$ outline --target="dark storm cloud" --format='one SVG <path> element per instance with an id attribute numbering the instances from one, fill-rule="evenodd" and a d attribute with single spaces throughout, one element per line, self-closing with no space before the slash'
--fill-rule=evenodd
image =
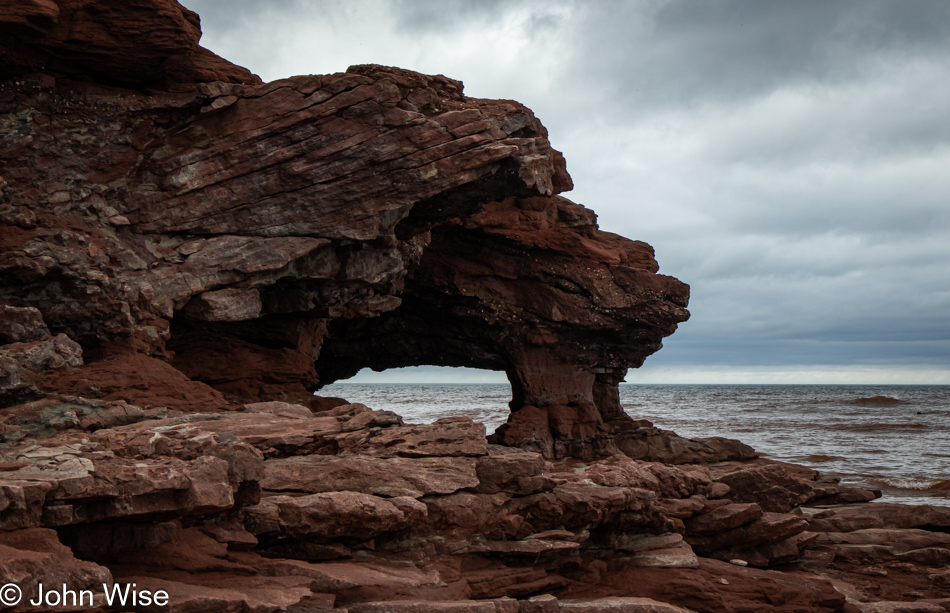
<path id="1" fill-rule="evenodd" d="M 752 95 L 806 81 L 838 83 L 843 80 L 866 77 L 875 67 L 866 60 L 880 54 L 914 55 L 922 51 L 929 54 L 948 51 L 950 43 L 946 36 L 950 15 L 950 5 L 942 2 L 842 1 L 807 0 L 792 2 L 773 0 L 742 0 L 707 2 L 680 0 L 664 4 L 652 17 L 646 41 L 629 38 L 618 32 L 609 40 L 622 44 L 615 53 L 651 47 L 653 52 L 625 58 L 634 62 L 623 73 L 630 88 L 646 81 L 657 98 L 684 103 L 697 103 L 720 97 L 726 99 Z M 598 4 L 597 26 L 613 22 L 622 29 L 623 19 L 611 18 L 612 9 L 622 14 L 630 11 L 631 4 L 622 2 L 607 6 Z"/>
<path id="2" fill-rule="evenodd" d="M 660 372 L 689 381 L 692 372 L 760 380 L 774 370 L 776 381 L 825 380 L 832 369 L 878 367 L 859 376 L 887 378 L 889 363 L 898 380 L 950 382 L 950 182 L 950 3 L 942 1 L 694 0 L 583 1 L 513 0 L 487 2 L 398 0 L 229 2 L 186 0 L 202 17 L 207 46 L 269 79 L 309 72 L 333 72 L 355 63 L 376 62 L 463 79 L 469 95 L 518 99 L 534 110 L 549 129 L 553 145 L 564 150 L 576 187 L 570 197 L 596 210 L 603 228 L 654 244 L 662 271 L 692 284 L 691 318 L 644 367 L 643 376 Z"/>

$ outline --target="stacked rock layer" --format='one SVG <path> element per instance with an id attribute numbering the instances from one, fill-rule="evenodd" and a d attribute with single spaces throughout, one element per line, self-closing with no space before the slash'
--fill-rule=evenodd
<path id="1" fill-rule="evenodd" d="M 0 6 L 0 583 L 20 585 L 27 598 L 11 610 L 30 610 L 40 584 L 94 592 L 95 603 L 73 609 L 127 610 L 104 597 L 108 586 L 134 584 L 141 590 L 167 593 L 173 611 L 657 611 L 939 611 L 948 609 L 950 510 L 865 503 L 877 494 L 843 487 L 809 469 L 757 459 L 750 447 L 724 438 L 684 439 L 624 413 L 616 385 L 687 318 L 688 286 L 659 272 L 650 246 L 599 230 L 593 212 L 558 195 L 572 186 L 564 161 L 531 111 L 516 102 L 469 99 L 459 81 L 376 65 L 267 83 L 199 46 L 199 18 L 173 0 L 30 0 Z M 312 393 L 365 367 L 381 369 L 424 364 L 505 370 L 513 387 L 510 420 L 491 436 L 465 416 L 414 426 L 391 413 Z"/>

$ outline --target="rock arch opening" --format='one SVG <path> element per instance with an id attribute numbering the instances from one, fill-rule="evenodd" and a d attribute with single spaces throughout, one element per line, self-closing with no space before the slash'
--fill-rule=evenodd
<path id="1" fill-rule="evenodd" d="M 688 286 L 658 273 L 651 247 L 598 230 L 592 212 L 566 199 L 554 197 L 511 198 L 485 204 L 479 212 L 436 225 L 410 241 L 345 248 L 345 257 L 319 247 L 287 265 L 317 270 L 320 259 L 336 257 L 334 278 L 302 280 L 289 275 L 263 285 L 204 292 L 180 307 L 172 320 L 170 347 L 176 368 L 237 398 L 302 400 L 329 384 L 351 378 L 366 367 L 378 371 L 423 365 L 473 368 L 506 373 L 511 386 L 510 417 L 491 437 L 494 442 L 534 449 L 549 457 L 615 454 L 618 438 L 632 423 L 620 406 L 617 386 L 629 367 L 638 367 L 687 316 Z M 385 282 L 373 281 L 372 268 L 384 261 L 389 275 Z M 299 301 L 305 310 L 290 308 Z M 307 301 L 290 300 L 305 294 Z"/>
<path id="2" fill-rule="evenodd" d="M 595 213 L 558 195 L 572 187 L 563 156 L 552 148 L 542 125 L 527 108 L 515 102 L 466 98 L 459 81 L 378 66 L 357 66 L 343 74 L 291 79 L 277 86 L 252 84 L 197 89 L 183 106 L 156 99 L 132 114 L 123 94 L 104 94 L 110 115 L 138 144 L 116 141 L 113 128 L 97 131 L 85 149 L 62 151 L 63 159 L 52 166 L 25 151 L 22 163 L 36 169 L 68 167 L 93 180 L 89 206 L 68 210 L 57 177 L 40 175 L 17 206 L 51 203 L 12 237 L 16 247 L 43 236 L 69 210 L 78 217 L 31 256 L 15 257 L 6 264 L 8 277 L 28 280 L 70 278 L 77 289 L 67 308 L 43 311 L 49 325 L 74 337 L 102 339 L 101 355 L 170 362 L 176 377 L 208 384 L 230 405 L 266 400 L 307 402 L 315 390 L 368 368 L 379 370 L 422 365 L 480 368 L 505 373 L 511 384 L 510 417 L 492 440 L 539 450 L 549 457 L 610 452 L 627 423 L 615 397 L 622 372 L 640 365 L 687 316 L 688 286 L 660 273 L 650 246 L 598 230 Z M 54 142 L 68 128 L 50 106 L 50 123 L 20 126 Z M 119 148 L 105 175 L 91 152 Z M 43 308 L 42 289 L 57 289 L 45 280 L 30 299 Z"/>
<path id="3" fill-rule="evenodd" d="M 489 434 L 508 419 L 511 396 L 511 386 L 503 373 L 467 368 L 434 367 L 393 368 L 379 373 L 365 369 L 353 378 L 327 385 L 318 391 L 318 395 L 342 398 L 378 409 L 394 411 L 410 423 L 429 423 L 445 417 L 466 416 L 484 424 Z"/>

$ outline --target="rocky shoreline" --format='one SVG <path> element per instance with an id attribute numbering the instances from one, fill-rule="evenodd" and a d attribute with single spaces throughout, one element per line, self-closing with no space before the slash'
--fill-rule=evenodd
<path id="1" fill-rule="evenodd" d="M 874 503 L 877 492 L 843 487 L 808 468 L 761 459 L 746 444 L 723 438 L 686 439 L 625 414 L 616 385 L 688 317 L 688 286 L 659 272 L 650 246 L 599 230 L 593 212 L 558 195 L 572 187 L 564 161 L 531 111 L 516 102 L 469 99 L 458 80 L 376 65 L 267 83 L 199 46 L 199 17 L 173 0 L 37 0 L 0 7 L 0 586 L 8 610 L 72 610 L 431 612 L 950 611 L 950 508 Z M 461 415 L 426 425 L 404 424 L 400 415 L 312 393 L 363 368 L 383 369 L 420 363 L 505 370 L 512 385 L 511 416 L 494 434 Z M 132 586 L 153 602 L 118 603 L 107 586 Z M 67 600 L 66 589 L 87 593 L 94 602 Z"/>
<path id="2" fill-rule="evenodd" d="M 5 582 L 96 590 L 103 583 L 135 583 L 139 589 L 168 592 L 172 611 L 724 611 L 940 611 L 949 606 L 950 508 L 867 503 L 875 493 L 845 488 L 803 467 L 760 459 L 681 464 L 633 459 L 621 454 L 598 460 L 545 460 L 539 453 L 487 443 L 483 427 L 464 417 L 442 419 L 430 425 L 405 425 L 397 414 L 343 403 L 323 411 L 283 402 L 255 403 L 216 413 L 186 413 L 53 395 L 16 408 L 19 424 L 56 431 L 47 437 L 29 436 L 3 444 L 0 517 L 0 572 Z M 670 448 L 689 442 L 643 425 L 644 437 L 661 437 Z"/>

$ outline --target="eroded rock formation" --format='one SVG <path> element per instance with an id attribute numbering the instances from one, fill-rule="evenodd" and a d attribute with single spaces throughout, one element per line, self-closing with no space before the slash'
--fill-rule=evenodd
<path id="1" fill-rule="evenodd" d="M 62 402 L 34 412 L 35 421 L 47 427 L 0 448 L 0 580 L 19 583 L 32 598 L 40 581 L 94 591 L 102 607 L 101 585 L 135 583 L 141 589 L 168 591 L 171 611 L 457 611 L 478 613 L 551 611 L 616 612 L 816 611 L 941 610 L 949 603 L 945 565 L 950 559 L 950 508 L 853 503 L 874 498 L 871 492 L 846 488 L 801 467 L 762 460 L 679 466 L 633 460 L 622 453 L 607 459 L 546 461 L 540 454 L 487 443 L 483 426 L 461 416 L 425 425 L 407 425 L 395 414 L 349 403 L 315 414 L 305 406 L 278 402 L 247 404 L 227 412 L 177 414 L 142 409 L 123 403 L 73 399 L 73 424 L 63 419 Z M 914 610 L 899 602 L 912 597 Z"/>
<path id="2" fill-rule="evenodd" d="M 199 47 L 198 17 L 172 0 L 29 0 L 0 3 L 0 585 L 20 585 L 26 598 L 10 610 L 30 611 L 40 583 L 90 591 L 96 601 L 70 610 L 129 610 L 107 602 L 102 587 L 120 583 L 169 595 L 168 611 L 483 613 L 950 611 L 950 513 L 946 508 L 864 504 L 879 493 L 845 487 L 806 468 L 754 458 L 751 448 L 729 439 L 683 439 L 623 413 L 616 388 L 627 368 L 639 366 L 687 316 L 688 287 L 658 271 L 650 246 L 601 231 L 592 212 L 558 195 L 572 186 L 564 164 L 532 112 L 515 102 L 467 99 L 459 81 L 378 66 L 357 66 L 342 74 L 298 77 L 267 84 Z M 381 369 L 416 363 L 504 369 L 512 383 L 511 419 L 493 436 L 464 415 L 416 426 L 391 413 L 310 393 L 365 366 Z"/>
<path id="3" fill-rule="evenodd" d="M 2 126 L 1 301 L 12 307 L 38 309 L 52 333 L 64 333 L 84 347 L 87 362 L 136 353 L 166 360 L 193 380 L 209 384 L 232 400 L 304 400 L 321 385 L 355 374 L 359 369 L 434 364 L 506 370 L 513 386 L 512 419 L 495 438 L 539 450 L 547 456 L 602 455 L 630 445 L 623 433 L 635 428 L 618 405 L 617 384 L 687 318 L 688 286 L 660 274 L 650 246 L 598 230 L 594 213 L 555 194 L 573 187 L 562 156 L 550 146 L 545 128 L 520 103 L 467 98 L 459 81 L 374 65 L 352 67 L 344 74 L 296 77 L 266 84 L 198 46 L 197 16 L 171 1 L 150 0 L 132 4 L 78 1 L 17 6 L 3 16 Z M 60 386 L 57 391 L 89 392 Z"/>

